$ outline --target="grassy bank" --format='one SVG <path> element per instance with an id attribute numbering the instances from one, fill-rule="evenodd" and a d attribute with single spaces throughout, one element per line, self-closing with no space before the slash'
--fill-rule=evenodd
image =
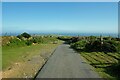
<path id="1" fill-rule="evenodd" d="M 109 80 L 119 80 L 120 77 L 117 75 L 115 75 L 115 71 L 111 69 L 113 68 L 110 66 L 117 64 L 120 59 L 120 54 L 118 53 L 108 53 L 106 54 L 102 52 L 93 52 L 89 53 L 85 52 L 82 52 L 80 53 L 87 62 L 94 67 L 96 71 L 100 74 L 101 77 L 106 78 Z"/>
<path id="2" fill-rule="evenodd" d="M 3 72 L 5 72 L 5 74 L 3 74 L 3 77 L 13 78 L 11 77 L 18 78 L 25 78 L 27 74 L 27 77 L 32 78 L 36 75 L 36 73 L 44 63 L 47 57 L 48 58 L 50 54 L 51 56 L 51 54 L 59 44 L 37 44 L 35 45 L 27 46 L 23 47 L 9 48 L 3 47 L 3 53 L 2 58 L 3 56 L 2 63 Z"/>
<path id="3" fill-rule="evenodd" d="M 56 47 L 56 45 L 54 44 L 38 44 L 29 46 L 21 47 L 16 47 L 12 48 L 8 47 L 3 47 L 2 52 L 2 62 L 3 60 L 2 65 L 3 70 L 7 68 L 9 66 L 16 62 L 20 61 L 24 61 L 24 60 L 29 58 L 33 56 L 34 55 L 38 54 L 39 53 L 41 49 L 43 49 L 47 48 L 48 49 Z"/>
<path id="4" fill-rule="evenodd" d="M 110 80 L 120 80 L 120 73 L 119 75 L 120 67 L 120 40 L 119 38 L 115 38 L 108 36 L 110 37 L 105 37 L 101 35 L 102 36 L 96 36 L 98 37 L 94 36 L 80 37 L 81 36 L 75 37 L 70 37 L 72 38 L 66 37 L 60 37 L 60 39 L 66 41 L 66 43 L 70 44 L 71 48 L 75 49 L 78 52 L 84 57 L 82 58 L 85 58 L 88 63 L 94 67 L 97 72 L 102 76 L 100 77 L 107 78 L 108 80 L 112 79 Z"/>
<path id="5" fill-rule="evenodd" d="M 47 59 L 55 49 L 61 42 L 62 41 L 58 40 L 56 36 L 32 36 L 27 33 L 22 33 L 21 35 L 15 36 L 2 36 L 2 61 L 3 77 L 6 78 L 23 78 L 27 77 L 29 78 L 33 78 L 41 67 L 45 62 Z"/>

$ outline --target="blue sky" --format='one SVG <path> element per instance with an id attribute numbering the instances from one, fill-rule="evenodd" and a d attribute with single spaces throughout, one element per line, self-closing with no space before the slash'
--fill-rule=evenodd
<path id="1" fill-rule="evenodd" d="M 0 34 L 2 34 L 2 3 L 0 1 Z"/>
<path id="2" fill-rule="evenodd" d="M 2 5 L 2 17 L 3 25 L 2 23 L 3 29 L 3 33 L 12 33 L 19 32 L 19 33 L 23 32 L 36 33 L 45 32 L 50 32 L 54 33 L 59 32 L 78 33 L 117 33 L 118 31 L 118 3 L 116 2 L 78 2 L 59 2 L 61 3 L 51 2 L 46 3 L 40 2 L 4 2 Z"/>

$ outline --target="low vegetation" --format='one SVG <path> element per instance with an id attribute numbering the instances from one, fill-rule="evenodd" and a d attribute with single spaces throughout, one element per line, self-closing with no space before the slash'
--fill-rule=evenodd
<path id="1" fill-rule="evenodd" d="M 8 71 L 15 68 L 14 67 L 12 67 L 16 63 L 17 64 L 22 62 L 23 63 L 30 65 L 31 67 L 30 68 L 34 68 L 35 69 L 34 67 L 34 65 L 31 64 L 31 65 L 29 64 L 28 63 L 30 62 L 30 60 L 32 60 L 33 57 L 38 56 L 40 55 L 40 57 L 42 57 L 42 59 L 45 59 L 43 61 L 39 60 L 39 63 L 43 63 L 43 61 L 45 61 L 47 58 L 51 53 L 60 44 L 60 40 L 58 40 L 56 36 L 38 36 L 37 35 L 36 36 L 35 35 L 33 36 L 27 33 L 23 33 L 17 36 L 4 36 L 2 37 L 2 41 L 3 43 L 2 43 L 2 68 L 3 68 L 3 71 L 9 70 Z M 17 77 L 18 74 L 21 75 L 21 77 L 23 77 L 24 78 L 24 76 L 22 76 L 23 75 L 23 73 L 26 73 L 26 71 L 25 71 L 26 69 L 23 70 L 24 72 L 21 73 L 21 74 L 18 73 L 15 73 L 16 74 L 16 76 L 14 75 L 14 76 L 11 76 L 12 74 L 9 77 Z M 30 73 L 30 70 L 27 69 L 29 73 L 29 75 L 28 76 L 30 76 L 33 72 L 36 72 L 33 69 L 32 72 Z M 33 62 L 31 61 L 33 64 L 37 65 L 37 63 L 36 62 L 38 62 L 38 61 L 34 62 L 34 59 Z M 35 70 L 39 70 L 40 66 L 37 67 L 36 68 L 39 68 Z M 38 58 L 35 59 L 41 59 L 41 58 L 38 57 Z M 41 65 L 42 66 L 43 64 L 38 64 L 38 65 Z M 25 62 L 28 62 L 28 63 Z M 24 67 L 27 68 L 27 67 Z M 36 64 L 35 63 L 36 63 Z M 21 69 L 22 70 L 22 69 Z M 17 72 L 17 71 L 16 71 Z M 8 73 L 8 72 L 7 72 Z M 35 75 L 35 74 L 34 74 Z M 34 77 L 34 76 L 33 77 Z"/>
<path id="2" fill-rule="evenodd" d="M 118 38 L 107 37 L 97 36 L 99 37 L 93 36 L 89 36 L 87 37 L 73 37 L 66 39 L 67 38 L 63 39 L 65 38 L 63 37 L 59 39 L 66 41 L 66 43 L 70 44 L 71 48 L 75 49 L 77 51 L 85 58 L 87 62 L 93 66 L 96 70 L 97 71 L 98 71 L 103 78 L 107 78 L 112 80 L 119 80 L 120 78 L 119 70 L 120 68 L 120 39 Z"/>
<path id="3" fill-rule="evenodd" d="M 75 41 L 73 43 L 73 41 L 70 43 L 71 47 L 77 50 L 85 51 L 90 52 L 105 52 L 103 53 L 112 52 L 119 52 L 119 45 L 117 44 L 120 44 L 120 42 L 119 41 L 111 40 L 107 40 L 109 39 L 105 40 L 100 38 L 92 39 L 94 38 L 90 39 L 86 40 L 88 39 Z"/>
<path id="4" fill-rule="evenodd" d="M 80 53 L 87 62 L 94 67 L 96 71 L 100 74 L 100 76 L 109 80 L 119 80 L 120 78 L 120 73 L 119 75 L 120 67 L 120 63 L 119 62 L 120 58 L 120 54 L 118 53 L 116 53 L 112 54 L 114 53 L 109 53 L 105 54 L 104 52 L 88 52 L 90 53 L 86 52 L 80 52 Z"/>
<path id="5" fill-rule="evenodd" d="M 59 44 L 38 44 L 34 45 L 21 47 L 8 48 L 7 46 L 7 48 L 3 48 L 2 64 L 3 72 L 4 73 L 3 75 L 4 79 L 5 77 L 12 78 L 24 78 L 28 77 L 29 78 L 33 78 L 36 74 L 37 72 L 45 62 L 52 53 L 54 50 Z"/>
<path id="6" fill-rule="evenodd" d="M 16 36 L 18 37 L 14 36 L 3 36 L 2 39 L 2 46 L 5 47 L 18 47 L 25 46 L 29 46 L 33 44 L 43 44 L 50 43 L 54 43 L 54 44 L 58 42 L 58 39 L 54 36 L 31 36 L 30 34 L 26 33 L 21 33 L 23 34 Z"/>
<path id="7" fill-rule="evenodd" d="M 15 63 L 13 62 L 23 61 L 25 56 L 26 57 L 27 57 L 31 55 L 32 54 L 33 56 L 33 52 L 35 55 L 37 50 L 37 52 L 41 49 L 39 48 L 43 48 L 42 45 L 32 45 L 32 46 L 18 47 L 20 48 L 16 47 L 13 48 L 3 47 L 3 51 L 2 56 L 3 54 L 2 58 L 4 60 L 2 60 L 3 62 L 2 65 L 4 71 L 6 69 L 13 64 Z"/>
<path id="8" fill-rule="evenodd" d="M 3 36 L 2 39 L 2 49 L 3 63 L 2 68 L 3 66 L 3 70 L 9 69 L 9 65 L 10 66 L 14 63 L 20 61 L 24 61 L 27 59 L 29 60 L 30 57 L 38 53 L 39 53 L 40 49 L 41 51 L 43 48 L 45 53 L 46 49 L 45 51 L 46 48 L 50 48 L 55 49 L 60 42 L 58 41 L 60 40 L 64 40 L 65 42 L 65 44 L 70 44 L 71 48 L 72 48 L 79 52 L 86 60 L 89 64 L 93 66 L 98 73 L 104 78 L 107 78 L 113 80 L 119 80 L 120 78 L 120 73 L 119 75 L 120 67 L 120 40 L 119 38 L 105 37 L 100 36 L 98 37 L 94 36 L 82 37 L 77 37 L 63 36 L 59 36 L 59 37 L 48 35 L 50 36 L 34 36 L 36 35 L 31 36 L 31 35 L 27 33 L 23 33 L 17 36 Z M 44 47 L 45 46 L 47 47 Z"/>

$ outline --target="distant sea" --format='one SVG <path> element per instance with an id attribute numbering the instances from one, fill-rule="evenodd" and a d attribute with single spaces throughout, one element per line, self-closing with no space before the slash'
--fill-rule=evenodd
<path id="1" fill-rule="evenodd" d="M 118 37 L 118 34 L 116 33 L 117 34 L 113 33 L 30 33 L 28 34 L 35 35 L 52 35 L 65 36 L 101 36 L 99 35 L 105 36 Z M 2 36 L 16 36 L 22 33 L 3 33 Z"/>

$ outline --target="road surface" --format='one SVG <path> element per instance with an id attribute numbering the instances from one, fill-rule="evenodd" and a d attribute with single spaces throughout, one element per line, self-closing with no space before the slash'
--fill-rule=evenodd
<path id="1" fill-rule="evenodd" d="M 36 78 L 100 78 L 98 74 L 94 71 L 93 71 L 92 67 L 88 64 L 81 58 L 80 54 L 76 53 L 73 49 L 71 49 L 69 45 L 65 44 L 63 44 L 59 46 L 58 47 L 53 54 L 49 59 L 42 69 L 41 69 Z"/>

